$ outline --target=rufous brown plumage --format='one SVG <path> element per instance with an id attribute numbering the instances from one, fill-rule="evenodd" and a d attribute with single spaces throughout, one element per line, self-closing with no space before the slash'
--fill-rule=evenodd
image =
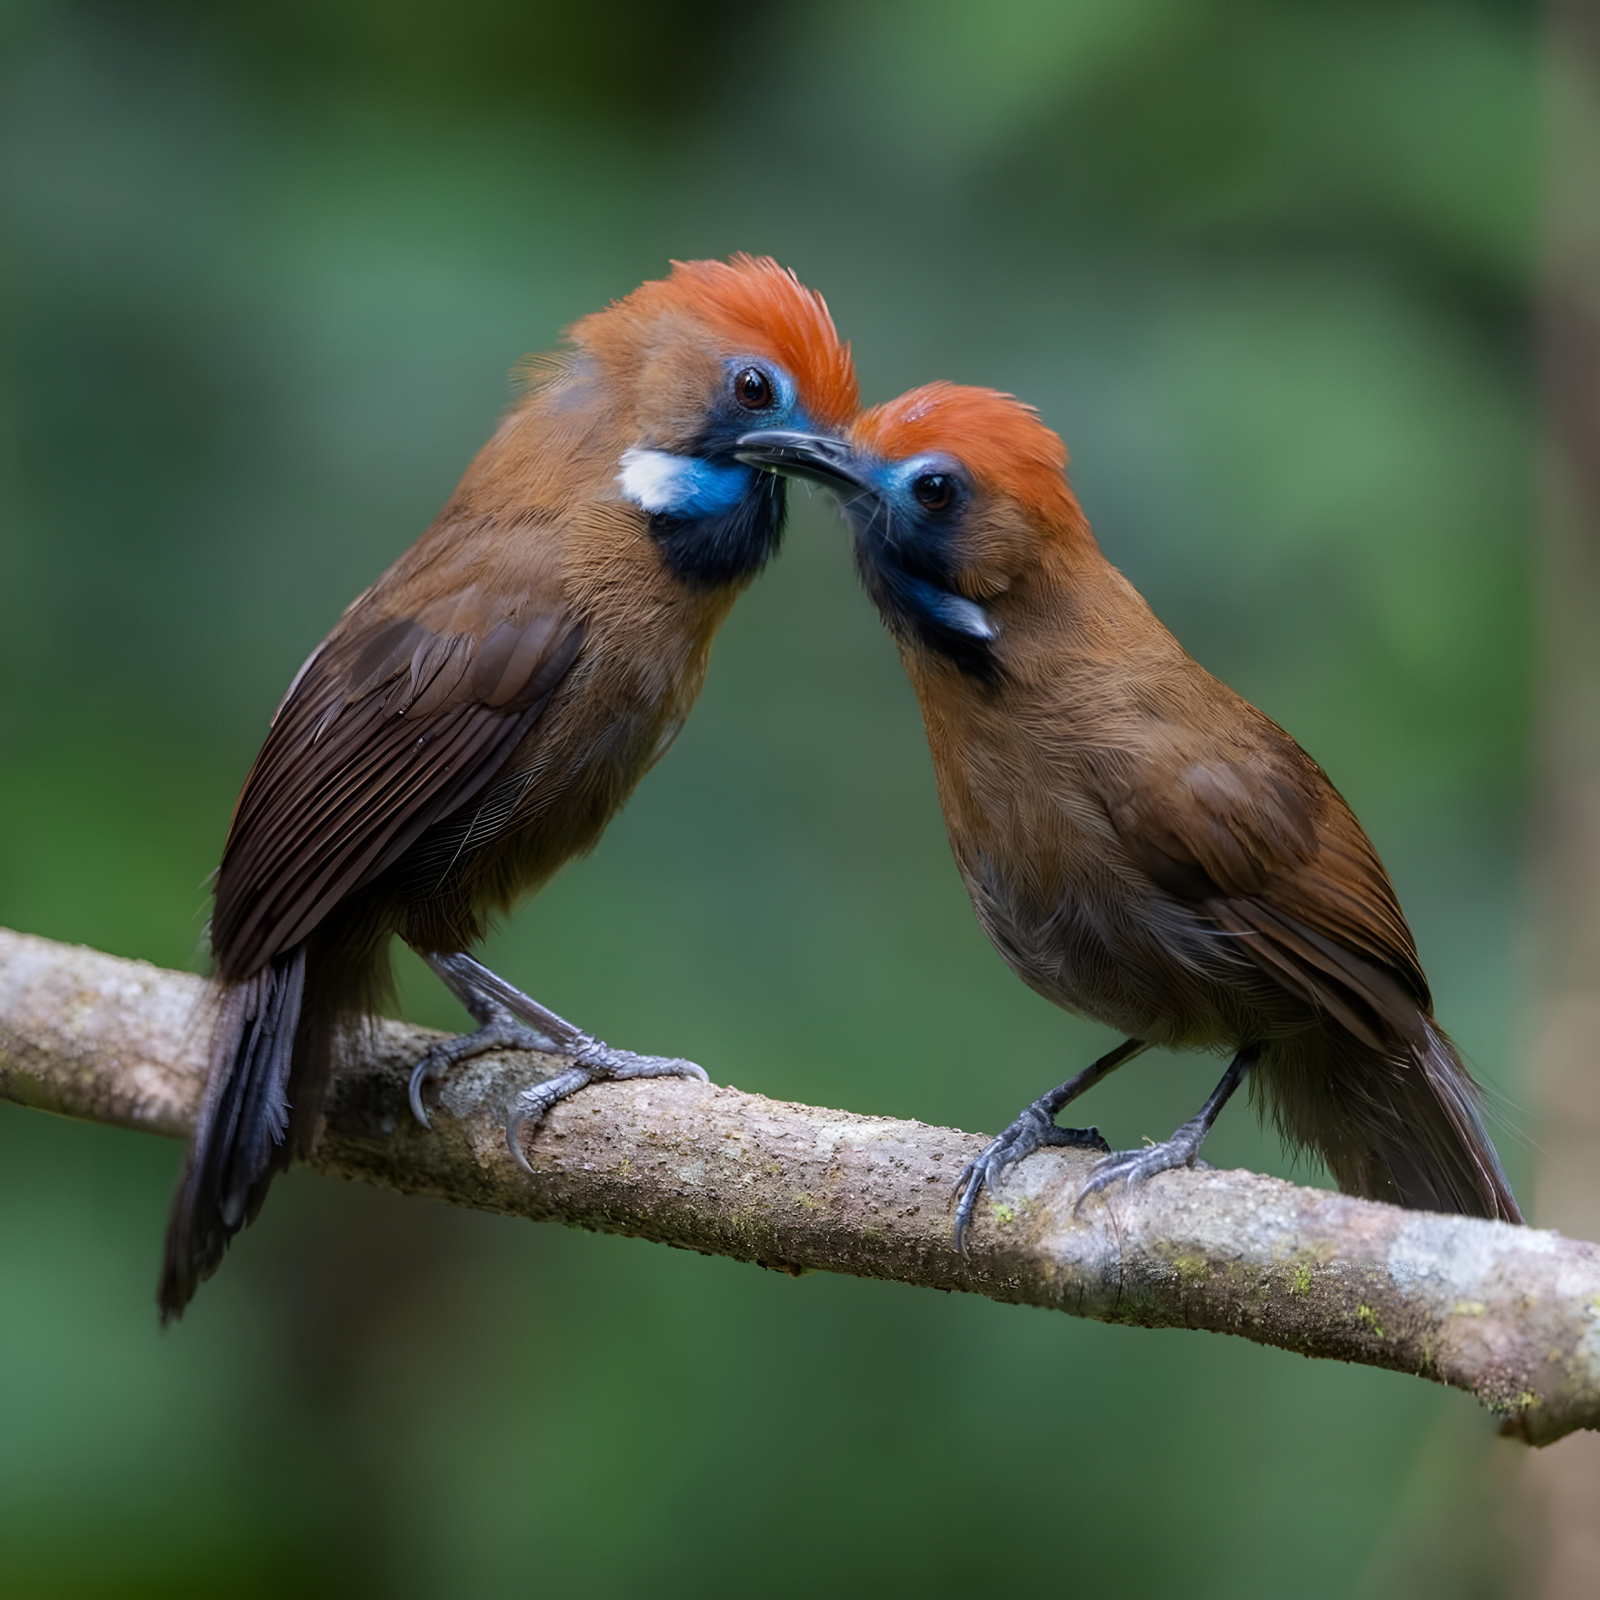
<path id="1" fill-rule="evenodd" d="M 573 327 L 566 351 L 530 366 L 528 383 L 429 531 L 349 607 L 291 684 L 238 801 L 217 879 L 211 935 L 219 992 L 208 1088 L 169 1226 L 159 1300 L 164 1318 L 177 1315 L 260 1204 L 274 1175 L 312 1142 L 339 1038 L 384 997 L 393 935 L 416 947 L 477 1018 L 479 1031 L 437 1049 L 413 1079 L 413 1106 L 422 1118 L 426 1083 L 466 1055 L 505 1045 L 553 1044 L 571 1057 L 571 1069 L 522 1098 L 507 1133 L 520 1160 L 517 1132 L 557 1098 L 596 1078 L 699 1072 L 692 1064 L 617 1051 L 563 1021 L 470 958 L 489 921 L 597 841 L 607 822 L 678 731 L 701 689 L 715 630 L 781 539 L 785 498 L 773 478 L 734 459 L 733 442 L 754 424 L 842 428 L 857 410 L 852 364 L 822 301 L 770 260 L 736 257 L 730 262 L 690 262 Z"/>
<path id="2" fill-rule="evenodd" d="M 895 639 L 920 701 L 950 842 L 981 924 L 1014 971 L 1047 999 L 1124 1033 L 1128 1042 L 1026 1109 L 962 1177 L 958 1238 L 983 1187 L 1040 1144 L 1106 1146 L 1097 1131 L 1058 1128 L 1054 1114 L 1108 1072 L 1149 1046 L 1228 1051 L 1234 1061 L 1205 1108 L 1170 1140 L 1147 1150 L 1106 1155 L 1084 1193 L 1193 1160 L 1221 1105 L 1244 1078 L 1291 1145 L 1316 1151 L 1344 1191 L 1418 1207 L 1520 1221 L 1519 1211 L 1482 1123 L 1476 1087 L 1433 1015 L 1429 989 L 1391 881 L 1356 818 L 1321 768 L 1280 727 L 1192 660 L 1098 547 L 1065 477 L 1066 449 L 1030 408 L 996 392 L 934 383 L 864 415 L 846 438 L 759 430 L 743 441 L 743 459 L 830 485 L 841 497 L 865 585 Z"/>

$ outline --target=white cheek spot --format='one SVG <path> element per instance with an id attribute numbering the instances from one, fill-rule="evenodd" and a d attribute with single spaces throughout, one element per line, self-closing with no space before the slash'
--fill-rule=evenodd
<path id="1" fill-rule="evenodd" d="M 963 597 L 953 597 L 945 602 L 947 614 L 953 625 L 969 635 L 984 640 L 993 640 L 997 634 L 985 611 L 976 603 Z"/>
<path id="2" fill-rule="evenodd" d="M 650 513 L 669 513 L 694 493 L 694 462 L 690 458 L 650 449 L 630 448 L 620 458 L 621 470 L 616 479 L 625 498 Z"/>

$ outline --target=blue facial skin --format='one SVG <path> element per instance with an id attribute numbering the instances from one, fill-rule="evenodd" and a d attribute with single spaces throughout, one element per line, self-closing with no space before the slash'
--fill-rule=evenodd
<path id="1" fill-rule="evenodd" d="M 863 463 L 863 491 L 853 495 L 841 491 L 844 512 L 851 525 L 858 570 L 869 595 L 892 632 L 944 656 L 966 674 L 992 686 L 1002 675 L 995 648 L 997 631 L 980 605 L 955 589 L 955 542 L 973 498 L 971 478 L 958 460 L 941 454 L 928 454 L 897 462 Z M 930 509 L 918 501 L 915 485 L 929 478 L 943 479 L 950 498 L 941 508 Z"/>
<path id="2" fill-rule="evenodd" d="M 649 529 L 675 576 L 695 588 L 715 588 L 749 581 L 776 552 L 783 536 L 786 511 L 786 485 L 781 478 L 735 461 L 733 451 L 738 438 L 756 428 L 810 428 L 811 422 L 798 402 L 792 380 L 770 362 L 750 357 L 726 362 L 724 384 L 702 430 L 687 452 L 689 459 L 681 476 L 682 494 L 666 509 L 650 512 Z M 754 368 L 769 384 L 772 404 L 753 409 L 737 399 L 738 379 Z"/>

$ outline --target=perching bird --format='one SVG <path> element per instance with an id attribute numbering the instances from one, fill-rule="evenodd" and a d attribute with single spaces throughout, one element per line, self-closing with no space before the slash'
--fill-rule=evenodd
<path id="1" fill-rule="evenodd" d="M 507 1126 L 512 1153 L 524 1162 L 518 1130 L 594 1078 L 706 1074 L 691 1063 L 618 1052 L 532 1001 L 467 955 L 490 919 L 596 843 L 609 819 L 677 734 L 703 683 L 714 631 L 780 542 L 786 503 L 780 483 L 734 458 L 734 442 L 754 425 L 842 428 L 858 408 L 853 366 L 821 299 L 769 259 L 690 262 L 571 328 L 569 351 L 534 364 L 531 379 L 428 532 L 350 607 L 292 682 L 238 800 L 217 878 L 211 937 L 219 994 L 207 1089 L 170 1219 L 158 1299 L 164 1321 L 179 1314 L 237 1231 L 255 1217 L 273 1176 L 312 1143 L 339 1038 L 387 994 L 392 934 L 418 950 L 481 1026 L 434 1049 L 412 1078 L 412 1107 L 421 1121 L 424 1084 L 463 1058 L 499 1047 L 559 1049 L 572 1068 L 520 1097 Z"/>
<path id="2" fill-rule="evenodd" d="M 967 1167 L 957 1187 L 956 1242 L 962 1243 L 978 1196 L 1007 1167 L 1044 1145 L 1079 1145 L 1106 1151 L 1080 1196 L 1194 1162 L 1218 1112 L 1244 1079 L 1291 1146 L 1316 1151 L 1344 1191 L 1416 1208 L 1522 1220 L 1481 1119 L 1476 1086 L 1432 1014 L 1430 992 L 1391 882 L 1355 817 L 1322 770 L 1284 731 L 1192 660 L 1100 550 L 1065 479 L 1066 449 L 1031 409 L 997 392 L 934 383 L 863 415 L 846 439 L 761 430 L 741 440 L 740 459 L 829 485 L 841 497 L 864 584 L 896 641 L 921 704 L 950 842 L 982 927 L 1015 972 L 1040 995 L 1127 1036 L 1115 1050 L 1032 1104 Z M 1231 1051 L 1233 1061 L 1203 1108 L 1165 1143 L 1113 1154 L 1096 1129 L 1058 1128 L 1054 1115 L 1110 1071 L 1152 1046 Z"/>

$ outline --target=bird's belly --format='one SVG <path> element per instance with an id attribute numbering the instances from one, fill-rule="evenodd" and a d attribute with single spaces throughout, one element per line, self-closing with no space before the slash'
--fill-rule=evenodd
<path id="1" fill-rule="evenodd" d="M 1066 891 L 1044 898 L 1017 892 L 989 872 L 967 877 L 977 917 L 993 943 L 1023 981 L 1053 1002 L 1134 1038 L 1169 1047 L 1204 1048 L 1235 1046 L 1259 1035 L 1264 1026 L 1275 1032 L 1304 1025 L 1296 1006 L 1238 947 L 1237 942 L 1197 911 L 1158 893 L 1139 893 L 1124 885 L 1118 894 Z M 1276 1018 L 1287 1001 L 1297 1016 Z"/>
<path id="2" fill-rule="evenodd" d="M 697 683 L 668 679 L 665 684 L 592 680 L 557 698 L 481 794 L 430 830 L 408 853 L 393 876 L 400 898 L 408 903 L 406 937 L 414 942 L 443 939 L 447 927 L 458 942 L 470 942 L 487 916 L 510 910 L 515 903 L 540 887 L 567 861 L 594 848 L 609 821 L 685 719 Z"/>

